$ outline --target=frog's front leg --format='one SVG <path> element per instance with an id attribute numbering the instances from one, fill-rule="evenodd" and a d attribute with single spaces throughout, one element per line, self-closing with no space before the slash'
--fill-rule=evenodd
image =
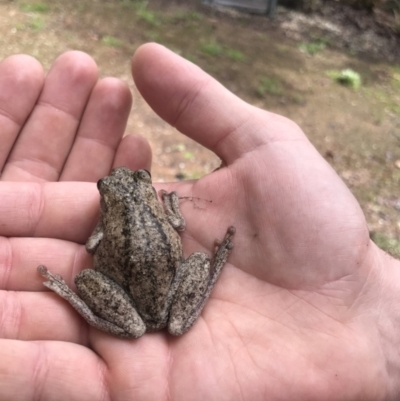
<path id="1" fill-rule="evenodd" d="M 75 281 L 80 297 L 70 289 L 61 276 L 53 274 L 44 266 L 42 265 L 38 267 L 38 272 L 47 279 L 44 285 L 55 292 L 70 303 L 73 308 L 91 325 L 101 330 L 117 336 L 124 337 L 135 338 L 139 337 L 145 333 L 146 327 L 143 321 L 136 311 L 132 303 L 130 298 L 120 286 L 103 274 L 91 269 L 84 270 L 76 276 Z"/>
<path id="2" fill-rule="evenodd" d="M 183 216 L 180 211 L 179 206 L 179 198 L 176 192 L 169 193 L 164 190 L 160 190 L 160 194 L 164 204 L 165 214 L 169 222 L 172 226 L 174 228 L 178 231 L 184 231 L 186 223 Z"/>
<path id="3" fill-rule="evenodd" d="M 101 242 L 103 238 L 104 232 L 102 218 L 100 218 L 100 219 L 92 233 L 88 239 L 85 246 L 88 253 L 93 254 L 94 254 L 97 248 Z"/>
<path id="4" fill-rule="evenodd" d="M 223 241 L 217 246 L 213 259 L 211 261 L 206 254 L 198 252 L 191 255 L 184 263 L 184 274 L 175 295 L 171 306 L 168 324 L 168 331 L 174 335 L 180 335 L 184 333 L 194 324 L 201 312 L 206 302 L 233 247 L 231 240 L 235 232 L 235 227 L 229 227 Z"/>

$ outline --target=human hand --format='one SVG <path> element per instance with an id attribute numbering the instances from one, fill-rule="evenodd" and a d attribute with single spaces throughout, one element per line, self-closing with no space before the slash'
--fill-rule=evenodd
<path id="1" fill-rule="evenodd" d="M 213 248 L 213 239 L 222 235 L 229 224 L 236 226 L 235 247 L 201 316 L 190 331 L 182 337 L 173 338 L 162 332 L 148 334 L 137 340 L 122 340 L 88 328 L 63 301 L 48 293 L 28 293 L 41 290 L 41 279 L 33 283 L 27 260 L 17 259 L 10 266 L 23 270 L 10 269 L 9 289 L 26 291 L 4 299 L 14 309 L 7 310 L 3 333 L 2 358 L 0 358 L 1 388 L 7 383 L 8 399 L 29 399 L 35 396 L 41 399 L 143 399 L 356 400 L 399 399 L 398 309 L 399 279 L 398 263 L 379 250 L 369 239 L 365 221 L 357 202 L 334 172 L 315 150 L 296 125 L 281 117 L 252 107 L 238 99 L 196 67 L 156 44 L 139 48 L 134 58 L 133 71 L 136 83 L 145 98 L 158 114 L 182 132 L 216 152 L 224 162 L 224 167 L 197 181 L 163 185 L 166 190 L 177 190 L 180 195 L 213 200 L 199 209 L 192 202 L 184 202 L 181 208 L 188 224 L 183 236 L 184 252 Z M 50 195 L 59 202 L 49 202 L 49 194 L 44 193 L 41 203 L 31 198 L 31 210 L 36 210 L 38 204 L 51 205 L 40 216 L 58 215 L 57 230 L 47 231 L 43 219 L 39 225 L 49 238 L 62 231 L 65 221 L 81 220 L 82 232 L 90 231 L 96 194 L 85 185 L 72 194 Z M 50 248 L 27 247 L 31 269 L 41 262 L 54 267 L 71 282 L 71 276 L 84 267 L 87 258 L 76 244 L 70 247 L 64 240 L 52 240 Z M 30 379 L 31 386 L 19 386 Z M 6 214 L 6 224 L 13 217 Z"/>
<path id="2" fill-rule="evenodd" d="M 21 55 L 11 56 L 0 63 L 0 111 L 1 131 L 0 164 L 2 181 L 84 181 L 95 182 L 100 178 L 108 174 L 113 166 L 126 165 L 132 168 L 150 167 L 151 153 L 147 142 L 137 136 L 127 136 L 122 140 L 132 102 L 129 88 L 122 82 L 114 78 L 98 79 L 98 71 L 95 62 L 87 55 L 81 52 L 68 52 L 57 58 L 45 79 L 42 67 L 33 57 Z"/>

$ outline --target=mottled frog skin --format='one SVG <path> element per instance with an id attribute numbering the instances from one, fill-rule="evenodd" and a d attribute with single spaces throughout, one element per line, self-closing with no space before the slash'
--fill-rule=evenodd
<path id="1" fill-rule="evenodd" d="M 233 246 L 231 239 L 236 231 L 233 227 L 229 227 L 223 241 L 219 242 L 212 260 L 204 253 L 196 252 L 184 261 L 181 240 L 177 230 L 182 231 L 185 227 L 185 221 L 179 210 L 179 199 L 176 193 L 161 192 L 164 207 L 158 200 L 157 194 L 152 185 L 150 173 L 145 170 L 132 171 L 124 167 L 113 169 L 111 175 L 99 180 L 98 187 L 100 194 L 100 220 L 86 244 L 86 250 L 94 255 L 93 268 L 84 270 L 76 276 L 75 282 L 79 296 L 73 292 L 59 275 L 52 274 L 44 265 L 38 267 L 38 272 L 48 280 L 44 284 L 69 302 L 89 324 L 99 329 L 121 337 L 136 338 L 148 331 L 160 330 L 166 327 L 171 334 L 180 335 L 187 331 L 196 320 L 204 306 Z"/>

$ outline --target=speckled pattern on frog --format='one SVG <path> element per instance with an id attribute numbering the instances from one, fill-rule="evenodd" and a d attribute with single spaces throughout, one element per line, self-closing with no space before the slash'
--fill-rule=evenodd
<path id="1" fill-rule="evenodd" d="M 212 260 L 205 254 L 197 252 L 184 261 L 180 237 L 176 230 L 182 231 L 185 227 L 185 221 L 179 210 L 179 198 L 175 192 L 170 193 L 162 192 L 164 204 L 163 208 L 152 185 L 150 173 L 145 170 L 132 171 L 122 166 L 112 171 L 111 175 L 99 180 L 98 187 L 101 197 L 99 222 L 87 242 L 86 250 L 94 255 L 94 269 L 83 270 L 75 279 L 79 296 L 71 290 L 60 276 L 50 273 L 46 267 L 40 265 L 37 270 L 48 279 L 44 284 L 64 298 L 93 326 L 112 334 L 123 337 L 139 337 L 147 331 L 153 331 L 167 327 L 170 334 L 181 335 L 191 327 L 199 315 L 206 301 L 233 246 L 231 240 L 235 231 L 234 227 L 229 227 L 224 239 L 217 248 Z"/>

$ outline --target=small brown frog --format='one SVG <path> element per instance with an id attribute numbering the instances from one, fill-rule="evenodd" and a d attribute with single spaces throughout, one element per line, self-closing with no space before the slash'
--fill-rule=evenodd
<path id="1" fill-rule="evenodd" d="M 152 185 L 150 172 L 143 170 L 132 171 L 124 167 L 113 169 L 111 175 L 99 180 L 97 185 L 101 196 L 100 207 L 100 220 L 86 244 L 87 251 L 94 255 L 94 269 L 85 269 L 75 277 L 75 282 L 79 296 L 70 289 L 61 276 L 50 273 L 44 265 L 38 267 L 38 272 L 48 280 L 44 284 L 69 302 L 90 325 L 117 336 L 135 338 L 142 336 L 146 331 L 155 331 L 167 327 L 169 332 L 174 335 L 180 335 L 186 332 L 194 323 L 200 314 L 233 247 L 231 240 L 235 232 L 234 227 L 229 227 L 224 239 L 217 246 L 212 261 L 205 253 L 195 252 L 184 261 L 180 236 L 176 230 L 181 231 L 185 229 L 185 221 L 179 210 L 179 200 L 176 193 L 161 192 L 164 204 L 163 208 Z"/>

